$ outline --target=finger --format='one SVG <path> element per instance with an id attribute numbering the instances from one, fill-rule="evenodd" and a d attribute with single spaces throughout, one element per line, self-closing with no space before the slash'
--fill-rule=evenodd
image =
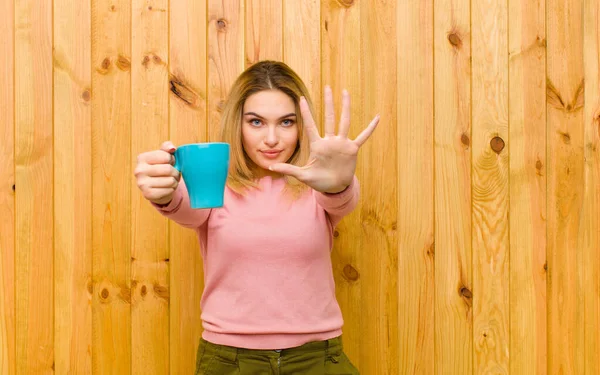
<path id="1" fill-rule="evenodd" d="M 176 148 L 171 141 L 165 141 L 167 142 L 163 142 L 160 148 L 161 150 L 169 153 L 173 153 L 176 149 Z"/>
<path id="2" fill-rule="evenodd" d="M 345 138 L 348 135 L 350 126 L 350 96 L 347 90 L 343 90 L 342 101 L 342 111 L 340 120 L 339 131 L 338 135 Z"/>
<path id="3" fill-rule="evenodd" d="M 162 199 L 174 193 L 172 188 L 159 188 L 157 189 L 149 189 L 144 191 L 143 193 L 145 198 L 151 200 L 157 200 Z"/>
<path id="4" fill-rule="evenodd" d="M 325 136 L 335 136 L 335 117 L 333 99 L 331 88 L 328 86 L 326 86 L 324 91 L 325 91 L 324 95 L 325 107 Z"/>
<path id="5" fill-rule="evenodd" d="M 299 105 L 300 105 L 300 109 L 303 121 L 303 126 L 306 132 L 310 142 L 312 142 L 320 138 L 320 136 L 311 113 L 307 102 L 305 98 L 301 97 Z"/>
<path id="6" fill-rule="evenodd" d="M 381 118 L 378 114 L 371 122 L 366 129 L 363 130 L 357 137 L 354 141 L 359 147 L 363 145 L 368 139 L 374 131 L 378 124 L 380 119 Z"/>
<path id="7" fill-rule="evenodd" d="M 143 175 L 151 177 L 171 177 L 175 178 L 179 180 L 180 174 L 172 165 L 168 164 L 159 164 L 155 165 L 145 164 L 146 165 L 141 165 L 137 167 L 134 173 L 137 176 Z"/>
<path id="8" fill-rule="evenodd" d="M 304 169 L 290 164 L 284 163 L 277 163 L 269 167 L 270 170 L 279 173 L 297 178 L 297 179 L 302 181 L 302 176 L 304 173 Z"/>
<path id="9" fill-rule="evenodd" d="M 176 188 L 178 184 L 178 182 L 176 178 L 172 176 L 168 176 L 170 177 L 156 177 L 150 178 L 147 184 L 150 188 Z"/>
<path id="10" fill-rule="evenodd" d="M 151 165 L 164 164 L 173 164 L 174 160 L 174 156 L 166 151 L 160 150 L 153 151 L 141 154 L 138 158 L 138 162 L 146 163 Z"/>

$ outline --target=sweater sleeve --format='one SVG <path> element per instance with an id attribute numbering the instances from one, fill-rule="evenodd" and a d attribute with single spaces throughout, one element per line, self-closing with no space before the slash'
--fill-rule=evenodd
<path id="1" fill-rule="evenodd" d="M 360 183 L 355 175 L 350 185 L 344 190 L 336 194 L 324 193 L 315 191 L 316 202 L 326 211 L 334 228 L 339 224 L 343 217 L 351 213 L 355 208 L 357 206 L 360 194 Z"/>
<path id="2" fill-rule="evenodd" d="M 198 228 L 206 222 L 212 209 L 192 209 L 190 205 L 188 192 L 182 177 L 178 186 L 170 203 L 166 205 L 159 205 L 152 202 L 151 203 L 161 214 L 177 223 L 183 227 L 193 229 Z"/>

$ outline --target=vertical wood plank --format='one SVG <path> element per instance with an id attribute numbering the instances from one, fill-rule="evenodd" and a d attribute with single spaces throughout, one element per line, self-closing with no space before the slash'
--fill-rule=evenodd
<path id="1" fill-rule="evenodd" d="M 52 60 L 52 1 L 40 3 L 29 0 L 15 2 L 15 170 L 16 183 L 15 219 L 16 253 L 15 260 L 16 276 L 16 372 L 20 374 L 32 373 L 41 374 L 54 374 L 53 237 L 53 153 L 52 104 L 53 91 Z"/>
<path id="2" fill-rule="evenodd" d="M 54 166 L 54 200 L 56 224 L 54 228 L 55 268 L 54 298 L 55 304 L 55 370 L 57 374 L 80 373 L 92 374 L 92 311 L 91 307 L 92 291 L 92 260 L 91 203 L 92 199 L 91 170 L 91 31 L 91 14 L 90 1 L 71 2 L 64 0 L 54 0 Z"/>
<path id="3" fill-rule="evenodd" d="M 131 239 L 131 184 L 133 180 L 131 164 L 131 57 L 131 6 L 130 1 L 92 0 L 92 84 L 93 88 L 92 113 L 92 146 L 93 220 L 92 224 L 93 238 L 93 374 L 129 374 L 131 370 L 131 291 L 130 287 Z"/>
<path id="4" fill-rule="evenodd" d="M 473 231 L 472 235 L 473 257 L 473 313 L 474 373 L 509 373 L 509 228 L 508 221 L 509 195 L 508 92 L 508 65 L 507 56 L 508 40 L 506 0 L 472 0 L 472 98 L 473 102 L 472 125 L 472 209 Z"/>
<path id="5" fill-rule="evenodd" d="M 280 61 L 283 57 L 283 24 L 283 7 L 282 0 L 246 0 L 245 23 L 245 66 L 247 67 L 261 60 L 275 60 Z"/>
<path id="6" fill-rule="evenodd" d="M 208 141 L 214 141 L 220 138 L 220 127 L 221 109 L 228 95 L 230 87 L 244 68 L 244 0 L 208 0 L 208 66 Z"/>
<path id="7" fill-rule="evenodd" d="M 578 280 L 580 270 L 579 266 L 584 259 L 582 252 L 583 248 L 578 246 L 578 235 L 581 230 L 581 214 L 584 192 L 584 149 L 583 114 L 584 92 L 582 7 L 580 3 L 547 0 L 547 123 L 548 145 L 547 151 L 548 167 L 547 183 L 548 187 L 547 220 L 548 296 L 548 369 L 549 373 L 583 374 L 584 334 L 583 299 L 581 287 Z"/>
<path id="8" fill-rule="evenodd" d="M 358 265 L 362 272 L 363 285 L 370 285 L 362 290 L 362 301 L 368 302 L 368 308 L 363 309 L 361 339 L 362 348 L 372 348 L 361 357 L 361 371 L 366 374 L 399 374 L 398 306 L 399 302 L 398 238 L 397 233 L 398 217 L 398 185 L 392 181 L 401 182 L 398 172 L 398 163 L 405 161 L 398 149 L 403 137 L 399 136 L 397 106 L 399 105 L 397 93 L 398 84 L 397 73 L 397 1 L 387 1 L 361 2 L 361 44 L 362 48 L 361 77 L 365 77 L 363 89 L 363 118 L 359 126 L 364 129 L 377 113 L 381 114 L 381 121 L 376 132 L 361 149 L 362 162 L 359 167 L 362 179 L 362 203 L 360 215 L 364 238 L 368 238 L 368 246 L 360 249 Z"/>
<path id="9" fill-rule="evenodd" d="M 131 326 L 132 374 L 169 374 L 169 268 L 168 223 L 143 196 L 137 188 L 132 190 L 131 204 L 132 226 L 131 269 Z M 168 137 L 168 48 L 169 0 L 132 0 L 132 52 L 131 85 L 132 89 L 131 128 L 131 159 L 135 164 L 136 156 L 143 152 L 157 149 Z"/>
<path id="10" fill-rule="evenodd" d="M 170 71 L 170 96 L 169 100 L 170 116 L 170 138 L 174 144 L 205 142 L 207 129 L 207 37 L 207 11 L 206 0 L 180 0 L 170 3 L 170 55 L 169 59 Z M 195 232 L 170 222 L 170 304 L 169 308 L 170 324 L 170 374 L 191 374 L 195 372 L 196 352 L 202 332 L 200 303 L 203 289 L 203 272 L 201 255 L 198 240 Z"/>
<path id="11" fill-rule="evenodd" d="M 399 354 L 400 374 L 433 374 L 436 364 L 434 354 L 434 203 L 434 165 L 433 142 L 434 138 L 433 107 L 433 80 L 434 76 L 433 55 L 434 30 L 432 1 L 399 2 L 397 11 L 398 75 L 397 93 L 398 127 L 397 149 L 398 153 L 398 170 L 401 174 L 398 179 L 398 223 L 400 227 L 398 253 L 398 305 L 399 309 L 398 334 L 400 342 Z"/>
<path id="12" fill-rule="evenodd" d="M 0 103 L 4 103 L 3 108 L 3 114 L 0 118 L 0 161 L 0 212 L 4 212 L 0 223 L 0 373 L 8 375 L 15 375 L 16 354 L 15 327 L 15 195 L 13 187 L 15 182 L 14 147 L 15 134 L 14 93 L 14 14 L 14 0 L 0 0 L 0 13 L 3 21 L 0 25 L 0 35 L 5 36 L 0 46 Z"/>
<path id="13" fill-rule="evenodd" d="M 355 63 L 361 59 L 360 29 L 360 7 L 355 2 L 345 7 L 336 0 L 322 2 L 321 16 L 322 49 L 322 77 L 324 85 L 330 84 L 334 95 L 334 107 L 337 121 L 339 120 L 342 107 L 342 90 L 347 89 L 351 98 L 351 126 L 349 136 L 353 140 L 364 128 L 362 84 L 360 64 Z M 336 296 L 344 318 L 344 350 L 355 365 L 361 369 L 361 352 L 370 348 L 361 348 L 361 318 L 364 302 L 361 298 L 362 281 L 361 276 L 362 271 L 358 264 L 358 254 L 363 251 L 366 244 L 361 235 L 360 213 L 363 201 L 361 200 L 355 210 L 341 221 L 334 233 L 334 248 L 332 254 L 332 260 L 336 290 Z M 364 180 L 358 169 L 357 176 L 362 185 Z M 313 97 L 314 102 L 323 102 L 323 97 Z M 363 163 L 363 155 L 359 153 L 359 164 Z M 286 31 L 295 36 L 294 29 Z"/>
<path id="14" fill-rule="evenodd" d="M 321 104 L 322 100 L 321 61 L 321 8 L 319 0 L 305 0 L 301 1 L 291 0 L 283 0 L 283 61 L 288 65 L 300 76 L 311 93 L 314 107 L 313 117 L 320 124 L 323 112 Z"/>
<path id="15" fill-rule="evenodd" d="M 509 115 L 510 189 L 510 331 L 510 374 L 547 374 L 547 320 L 546 297 L 546 175 L 546 105 L 545 98 L 546 66 L 545 0 L 509 2 L 509 31 L 510 111 Z"/>
<path id="16" fill-rule="evenodd" d="M 584 374 L 600 374 L 600 60 L 600 0 L 585 0 L 583 12 L 583 42 L 585 89 L 584 126 L 584 187 L 582 207 L 582 224 L 578 235 L 581 248 L 582 285 L 583 291 L 584 345 L 581 349 L 584 353 Z"/>
<path id="17" fill-rule="evenodd" d="M 435 374 L 451 373 L 462 374 L 473 374 L 473 278 L 471 232 L 471 158 L 472 146 L 471 111 L 471 45 L 470 0 L 444 0 L 435 2 L 434 18 L 435 30 L 435 131 L 435 246 L 431 251 L 435 256 L 435 361 Z M 421 277 L 412 282 L 418 284 Z"/>

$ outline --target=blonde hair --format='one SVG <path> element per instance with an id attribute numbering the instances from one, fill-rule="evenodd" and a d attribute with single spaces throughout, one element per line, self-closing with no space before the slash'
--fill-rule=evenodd
<path id="1" fill-rule="evenodd" d="M 313 115 L 315 115 L 309 93 L 301 78 L 285 63 L 267 60 L 256 63 L 248 68 L 236 79 L 229 92 L 222 114 L 220 141 L 230 144 L 230 166 L 227 184 L 234 192 L 242 195 L 247 188 L 257 188 L 256 176 L 252 168 L 254 164 L 243 149 L 242 138 L 243 108 L 247 97 L 264 90 L 278 90 L 286 94 L 293 100 L 297 115 L 298 137 L 298 143 L 294 152 L 287 163 L 299 166 L 306 164 L 310 151 L 308 139 L 304 130 L 303 120 L 300 114 L 299 100 L 301 96 L 305 97 Z M 286 191 L 297 197 L 305 190 L 306 185 L 290 176 L 285 176 L 286 186 Z"/>

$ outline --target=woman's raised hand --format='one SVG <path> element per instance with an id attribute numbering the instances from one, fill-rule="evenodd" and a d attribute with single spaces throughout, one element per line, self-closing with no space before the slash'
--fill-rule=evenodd
<path id="1" fill-rule="evenodd" d="M 325 132 L 324 137 L 320 136 L 316 125 L 307 103 L 304 98 L 300 98 L 300 107 L 304 128 L 307 133 L 310 144 L 310 155 L 308 163 L 304 166 L 300 167 L 285 163 L 278 163 L 271 166 L 272 171 L 292 176 L 319 192 L 336 193 L 345 189 L 352 181 L 355 172 L 357 155 L 360 148 L 368 139 L 377 127 L 380 118 L 378 114 L 363 131 L 353 140 L 348 138 L 350 126 L 350 96 L 344 89 L 342 100 L 343 106 L 337 134 L 335 134 L 335 115 L 331 87 L 325 86 Z"/>

